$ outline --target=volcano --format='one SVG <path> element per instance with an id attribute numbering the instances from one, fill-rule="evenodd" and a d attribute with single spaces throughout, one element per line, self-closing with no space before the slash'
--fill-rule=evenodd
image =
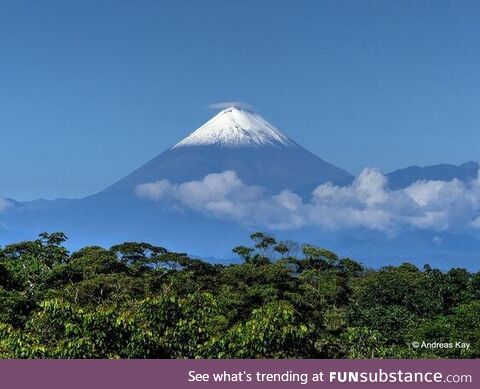
<path id="1" fill-rule="evenodd" d="M 0 244 L 33 238 L 40 232 L 63 231 L 70 237 L 69 248 L 74 249 L 88 245 L 101 245 L 107 247 L 123 241 L 144 241 L 203 257 L 232 258 L 231 249 L 240 244 L 248 244 L 248 236 L 255 231 L 273 232 L 279 239 L 291 239 L 334 249 L 341 254 L 365 260 L 385 261 L 429 258 L 430 263 L 451 263 L 450 258 L 468 261 L 480 250 L 480 240 L 470 236 L 461 236 L 435 231 L 420 233 L 412 230 L 389 238 L 381 231 L 350 229 L 343 231 L 325 231 L 310 225 L 299 224 L 293 229 L 283 229 L 284 211 L 312 201 L 312 193 L 319 185 L 329 182 L 339 187 L 350 185 L 354 179 L 348 172 L 325 161 L 297 143 L 258 114 L 248 109 L 233 106 L 223 110 L 186 137 L 125 177 L 100 192 L 81 199 L 39 200 L 27 202 L 9 201 L 0 216 Z M 469 163 L 459 166 L 443 165 L 421 168 L 415 167 L 399 170 L 387 175 L 393 188 L 402 188 L 420 180 L 451 180 L 468 181 L 478 169 L 478 163 Z M 300 219 L 291 219 L 288 226 L 295 226 L 305 218 L 322 218 L 321 214 L 310 214 L 313 208 L 305 207 L 307 214 Z M 331 191 L 333 185 L 326 185 L 321 195 Z M 279 202 L 281 206 L 269 211 L 268 206 Z"/>
<path id="2" fill-rule="evenodd" d="M 2 216 L 4 228 L 1 243 L 22 239 L 30 239 L 43 231 L 64 231 L 70 238 L 71 248 L 94 244 L 109 245 L 128 240 L 156 242 L 172 249 L 207 255 L 228 256 L 231 248 L 244 240 L 257 227 L 241 225 L 232 221 L 215 219 L 192 211 L 172 209 L 171 205 L 164 202 L 145 201 L 135 193 L 139 185 L 166 180 L 174 185 L 201 180 L 214 173 L 233 172 L 246 185 L 260 188 L 266 194 L 276 194 L 283 190 L 289 190 L 307 198 L 315 187 L 328 181 L 338 185 L 348 185 L 354 177 L 344 170 L 323 160 L 298 144 L 255 112 L 234 106 L 223 110 L 184 139 L 163 152 L 127 176 L 98 193 L 77 200 L 40 200 L 15 204 L 10 211 Z"/>
<path id="3" fill-rule="evenodd" d="M 235 171 L 245 184 L 262 186 L 269 194 L 288 189 L 307 197 L 315 187 L 326 182 L 331 182 L 337 185 L 348 185 L 354 177 L 344 170 L 323 160 L 298 144 L 255 112 L 233 106 L 223 110 L 188 136 L 135 171 L 98 194 L 101 197 L 117 197 L 133 196 L 135 187 L 143 183 L 166 179 L 173 183 L 180 183 L 204 178 L 208 174 L 230 170 Z"/>

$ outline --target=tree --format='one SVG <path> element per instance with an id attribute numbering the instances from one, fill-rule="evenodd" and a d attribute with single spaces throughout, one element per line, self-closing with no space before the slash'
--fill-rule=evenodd
<path id="1" fill-rule="evenodd" d="M 329 268 L 333 267 L 337 265 L 339 260 L 338 256 L 334 253 L 328 250 L 308 245 L 305 245 L 302 250 L 304 255 L 304 259 L 297 260 L 298 270 L 300 272 L 309 269 L 322 269 Z"/>
<path id="2" fill-rule="evenodd" d="M 233 327 L 226 333 L 218 337 L 214 337 L 206 348 L 210 357 L 221 358 L 299 358 L 308 356 L 309 350 L 314 346 L 310 337 L 311 328 L 299 322 L 293 306 L 285 301 L 274 304 L 268 305 L 253 311 L 250 319 Z"/>
<path id="3" fill-rule="evenodd" d="M 233 250 L 245 260 L 240 264 L 213 264 L 146 243 L 126 242 L 107 249 L 95 246 L 83 248 L 71 254 L 63 247 L 66 237 L 63 233 L 42 233 L 38 239 L 12 244 L 0 249 L 0 357 L 5 358 L 373 358 L 480 358 L 480 273 L 472 273 L 464 269 L 452 269 L 446 272 L 426 266 L 422 270 L 409 263 L 377 269 L 368 269 L 352 259 L 339 257 L 329 250 L 312 246 L 303 246 L 303 254 L 298 253 L 299 245 L 278 241 L 263 233 L 252 233 L 253 247 L 238 246 Z M 414 349 L 410 344 L 419 340 L 442 342 L 462 341 L 470 343 L 470 348 L 436 349 Z"/>
<path id="4" fill-rule="evenodd" d="M 246 247 L 247 246 L 236 246 L 232 251 L 237 254 L 243 259 L 245 263 L 249 263 L 251 262 L 252 254 L 254 251 L 254 249 Z"/>
<path id="5" fill-rule="evenodd" d="M 125 242 L 118 245 L 111 246 L 110 250 L 116 254 L 120 261 L 126 264 L 126 265 L 138 268 L 139 267 L 151 265 L 153 261 L 151 260 L 161 255 L 167 253 L 166 249 L 162 247 L 158 247 L 147 243 Z"/>

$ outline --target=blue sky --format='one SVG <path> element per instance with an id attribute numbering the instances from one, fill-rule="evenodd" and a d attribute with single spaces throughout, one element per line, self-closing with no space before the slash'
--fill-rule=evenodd
<path id="1" fill-rule="evenodd" d="M 100 190 L 175 143 L 215 113 L 206 108 L 212 103 L 231 100 L 249 102 L 266 118 L 298 142 L 323 158 L 355 174 L 367 165 L 388 171 L 413 164 L 454 163 L 480 159 L 480 3 L 476 1 L 383 1 L 296 1 L 262 0 L 155 1 L 137 0 L 36 1 L 4 0 L 0 5 L 0 196 L 24 199 L 84 196 Z"/>

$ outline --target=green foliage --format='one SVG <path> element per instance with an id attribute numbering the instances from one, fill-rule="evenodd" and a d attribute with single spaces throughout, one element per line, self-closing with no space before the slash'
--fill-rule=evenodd
<path id="1" fill-rule="evenodd" d="M 43 233 L 35 240 L 9 245 L 0 249 L 0 358 L 443 358 L 480 358 L 480 273 L 473 274 L 461 268 L 443 272 L 427 265 L 421 270 L 410 264 L 376 270 L 366 269 L 353 259 L 339 257 L 327 249 L 278 241 L 273 237 L 259 232 L 251 235 L 253 247 L 239 246 L 233 249 L 245 262 L 238 265 L 214 265 L 146 243 L 126 242 L 107 249 L 95 246 L 84 248 L 71 254 L 62 246 L 67 236 L 61 233 Z M 413 341 L 438 342 L 469 342 L 470 348 L 427 349 L 411 347 Z"/>
<path id="2" fill-rule="evenodd" d="M 254 310 L 247 321 L 236 325 L 229 329 L 226 333 L 212 339 L 211 345 L 207 347 L 207 356 L 219 358 L 283 358 L 308 357 L 309 337 L 312 330 L 300 321 L 292 305 L 287 302 L 279 301 Z"/>
<path id="3" fill-rule="evenodd" d="M 452 309 L 450 314 L 446 316 L 440 315 L 424 321 L 419 327 L 412 329 L 411 337 L 416 340 L 420 339 L 426 342 L 453 343 L 454 345 L 457 341 L 470 343 L 469 349 L 455 347 L 436 350 L 427 349 L 417 350 L 418 354 L 423 357 L 432 357 L 469 358 L 478 358 L 480 355 L 480 301 L 476 300 L 465 304 L 460 305 Z"/>

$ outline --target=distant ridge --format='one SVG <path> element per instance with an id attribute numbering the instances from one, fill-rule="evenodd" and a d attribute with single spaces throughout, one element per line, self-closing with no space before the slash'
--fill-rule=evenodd
<path id="1" fill-rule="evenodd" d="M 441 164 L 423 167 L 416 166 L 412 166 L 402 169 L 396 170 L 388 174 L 389 184 L 391 189 L 401 189 L 421 180 L 434 180 L 449 181 L 456 179 L 466 182 L 478 177 L 478 174 L 480 166 L 478 162 L 472 161 L 461 164 L 458 166 L 450 164 Z"/>

